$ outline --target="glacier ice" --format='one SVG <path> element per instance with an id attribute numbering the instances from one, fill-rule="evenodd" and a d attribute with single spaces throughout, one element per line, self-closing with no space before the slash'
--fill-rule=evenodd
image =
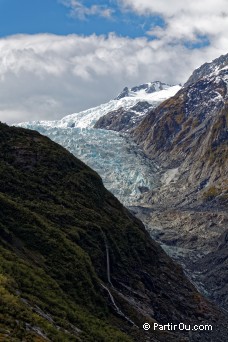
<path id="1" fill-rule="evenodd" d="M 90 128 L 83 128 L 75 127 L 69 128 L 47 127 L 37 124 L 28 124 L 23 127 L 36 130 L 42 134 L 47 136 L 67 149 L 77 157 L 99 173 L 106 188 L 112 192 L 123 204 L 128 205 L 139 202 L 143 191 L 151 189 L 154 187 L 156 180 L 156 165 L 146 158 L 142 151 L 132 142 L 130 138 L 125 135 L 120 134 L 116 132 Z"/>
<path id="2" fill-rule="evenodd" d="M 123 134 L 108 130 L 96 129 L 92 128 L 98 119 L 109 112 L 117 109 L 121 107 L 127 109 L 133 106 L 143 99 L 147 101 L 154 107 L 166 99 L 174 95 L 180 88 L 180 86 L 168 86 L 161 90 L 157 89 L 154 93 L 147 93 L 142 89 L 132 95 L 118 99 L 109 101 L 109 102 L 82 112 L 68 115 L 60 120 L 52 121 L 25 122 L 17 125 L 19 126 L 36 130 L 50 138 L 64 147 L 100 174 L 103 180 L 105 187 L 109 190 L 125 205 L 132 205 L 140 202 L 143 192 L 151 190 L 155 187 L 157 180 L 157 167 L 152 161 L 145 157 L 143 153 L 133 142 L 127 134 Z"/>

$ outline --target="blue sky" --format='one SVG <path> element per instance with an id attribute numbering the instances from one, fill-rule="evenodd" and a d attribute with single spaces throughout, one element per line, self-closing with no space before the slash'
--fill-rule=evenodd
<path id="1" fill-rule="evenodd" d="M 61 1 L 55 0 L 0 0 L 0 37 L 21 33 L 25 34 L 50 33 L 61 35 L 65 35 L 74 33 L 78 34 L 89 35 L 95 33 L 98 35 L 113 32 L 121 36 L 128 36 L 133 38 L 145 35 L 149 37 L 146 33 L 153 25 L 163 25 L 163 19 L 156 15 L 146 15 L 140 16 L 132 11 L 121 11 L 116 1 L 99 1 L 99 7 L 103 9 L 107 8 L 111 9 L 111 16 L 107 18 L 97 14 L 85 15 L 84 19 L 78 15 L 72 15 L 70 5 L 69 7 Z M 90 9 L 96 3 L 93 1 L 83 1 L 83 6 Z"/>
<path id="2" fill-rule="evenodd" d="M 126 85 L 130 87 L 143 83 L 158 80 L 171 84 L 184 83 L 195 68 L 227 52 L 228 40 L 228 15 L 227 0 L 110 0 L 0 0 L 0 120 L 8 123 L 44 119 L 58 119 L 66 115 L 98 105 L 116 97 Z"/>
<path id="3" fill-rule="evenodd" d="M 62 32 L 63 34 L 67 33 L 67 28 L 66 15 L 67 9 L 62 6 L 55 1 L 51 0 L 0 0 L 0 35 L 3 36 L 15 34 L 20 33 L 27 33 L 32 34 L 44 32 L 54 32 L 58 34 Z"/>

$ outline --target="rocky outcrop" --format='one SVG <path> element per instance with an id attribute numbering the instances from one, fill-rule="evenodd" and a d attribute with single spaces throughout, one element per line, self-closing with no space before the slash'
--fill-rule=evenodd
<path id="1" fill-rule="evenodd" d="M 210 294 L 210 298 L 217 302 L 228 311 L 228 248 L 228 230 L 226 229 L 224 233 L 220 235 L 217 239 L 217 246 L 209 253 L 198 261 L 199 262 L 191 264 L 191 272 L 197 269 L 198 273 L 197 281 L 204 285 L 204 290 Z M 210 265 L 210 267 L 207 266 Z"/>
<path id="2" fill-rule="evenodd" d="M 194 71 L 184 86 L 186 87 L 191 84 L 196 83 L 198 80 L 203 78 L 204 77 L 209 77 L 207 76 L 213 73 L 217 70 L 220 70 L 224 68 L 228 65 L 227 57 L 227 53 L 226 55 L 223 55 L 217 58 L 211 62 L 207 63 L 204 64 L 195 70 Z"/>
<path id="3" fill-rule="evenodd" d="M 136 105 L 127 110 L 122 107 L 114 111 L 112 111 L 103 116 L 98 120 L 94 126 L 94 128 L 112 130 L 120 132 L 128 132 L 139 124 L 145 116 L 150 108 L 153 106 L 146 101 L 139 101 Z"/>

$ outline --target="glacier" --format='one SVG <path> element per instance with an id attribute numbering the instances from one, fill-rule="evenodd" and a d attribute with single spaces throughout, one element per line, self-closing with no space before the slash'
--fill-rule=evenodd
<path id="1" fill-rule="evenodd" d="M 139 204 L 143 197 L 143 193 L 153 189 L 157 185 L 158 179 L 157 173 L 159 168 L 155 163 L 148 159 L 140 149 L 131 139 L 126 133 L 120 133 L 108 130 L 98 129 L 92 128 L 98 119 L 109 112 L 117 109 L 121 107 L 129 109 L 140 101 L 145 100 L 154 108 L 164 100 L 174 95 L 180 88 L 180 86 L 166 86 L 158 87 L 151 93 L 147 93 L 146 87 L 134 87 L 126 96 L 119 99 L 112 100 L 107 103 L 101 105 L 81 112 L 68 115 L 59 120 L 51 121 L 34 121 L 17 124 L 17 126 L 35 130 L 46 136 L 66 148 L 73 154 L 99 173 L 106 188 L 110 191 L 125 205 L 130 205 Z M 146 113 L 138 113 L 139 116 Z M 149 83 L 150 88 L 152 83 Z"/>

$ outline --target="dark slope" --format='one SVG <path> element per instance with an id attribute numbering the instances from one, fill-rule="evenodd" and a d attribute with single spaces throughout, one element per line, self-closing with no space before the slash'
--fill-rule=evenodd
<path id="1" fill-rule="evenodd" d="M 211 298 L 216 301 L 220 303 L 224 308 L 228 309 L 228 228 L 218 240 L 218 244 L 213 252 L 208 254 L 200 260 L 200 262 L 196 266 L 200 273 L 199 278 L 199 282 L 204 283 L 205 290 L 209 293 L 211 292 Z M 193 263 L 192 268 L 194 272 L 195 266 Z M 210 265 L 210 267 L 207 266 Z"/>
<path id="2" fill-rule="evenodd" d="M 18 128 L 11 128 L 0 123 L 0 294 L 0 340 L 4 341 L 134 341 L 184 341 L 181 337 L 185 332 L 168 333 L 155 331 L 144 332 L 141 325 L 145 322 L 176 323 L 213 323 L 214 331 L 205 335 L 200 331 L 201 341 L 208 341 L 206 336 L 213 337 L 213 341 L 221 341 L 227 333 L 220 323 L 225 320 L 216 309 L 201 296 L 186 278 L 179 266 L 175 265 L 156 243 L 152 241 L 142 224 L 135 218 L 105 189 L 99 176 L 63 148 L 36 132 Z M 191 340 L 197 340 L 199 333 L 193 332 Z M 110 280 L 107 270 L 107 258 L 110 262 Z"/>

